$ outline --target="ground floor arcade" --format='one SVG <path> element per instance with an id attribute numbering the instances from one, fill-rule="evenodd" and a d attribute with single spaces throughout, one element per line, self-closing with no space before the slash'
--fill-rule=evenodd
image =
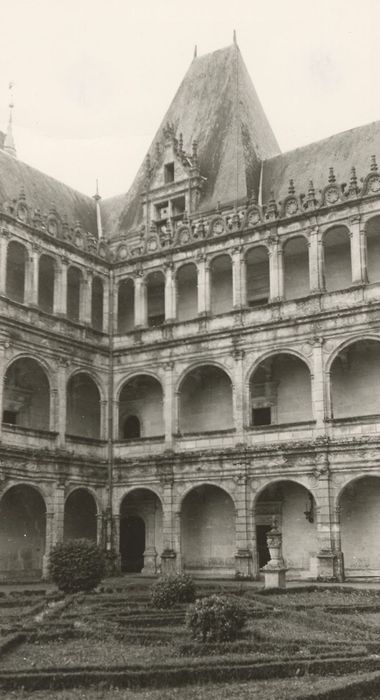
<path id="1" fill-rule="evenodd" d="M 183 485 L 179 489 L 172 482 L 116 489 L 113 519 L 113 547 L 118 554 L 122 572 L 150 575 L 181 569 L 196 576 L 259 577 L 261 569 L 270 558 L 265 537 L 275 518 L 283 538 L 283 551 L 289 578 L 297 579 L 375 577 L 380 576 L 380 474 L 345 476 L 335 481 L 331 476 L 321 475 L 310 477 L 275 478 L 262 483 L 255 489 L 249 479 L 237 477 L 226 482 L 203 482 Z M 48 551 L 58 540 L 65 539 L 88 538 L 106 547 L 109 522 L 99 494 L 86 487 L 72 488 L 61 501 L 47 502 L 43 489 L 31 483 L 15 483 L 5 489 L 0 500 L 0 579 L 37 578 L 46 573 Z"/>

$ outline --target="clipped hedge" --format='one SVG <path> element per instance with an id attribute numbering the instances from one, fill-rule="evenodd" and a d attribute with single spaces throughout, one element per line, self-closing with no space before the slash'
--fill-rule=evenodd
<path id="1" fill-rule="evenodd" d="M 91 591 L 99 584 L 105 574 L 105 558 L 103 553 L 93 541 L 77 539 L 57 544 L 50 553 L 49 560 L 49 573 L 51 578 L 61 591 L 65 593 L 73 593 L 83 591 Z"/>
<path id="2" fill-rule="evenodd" d="M 195 598 L 196 588 L 193 580 L 188 574 L 174 574 L 176 575 L 165 576 L 161 577 L 152 587 L 151 592 L 151 602 L 154 607 L 161 609 L 167 609 L 177 604 L 193 602 Z"/>
<path id="3" fill-rule="evenodd" d="M 247 616 L 246 611 L 238 599 L 221 595 L 213 595 L 205 598 L 196 600 L 195 604 L 191 606 L 187 614 L 187 626 L 190 628 L 193 638 L 203 643 L 210 642 L 221 642 L 234 640 L 245 625 Z"/>

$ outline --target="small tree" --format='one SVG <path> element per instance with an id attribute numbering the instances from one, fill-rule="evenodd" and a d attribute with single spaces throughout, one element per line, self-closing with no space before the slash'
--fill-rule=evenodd
<path id="1" fill-rule="evenodd" d="M 201 599 L 197 599 L 194 605 L 189 608 L 187 615 L 187 625 L 191 630 L 193 638 L 202 642 L 221 642 L 235 640 L 246 621 L 246 612 L 242 606 L 241 602 L 231 597 L 220 595 L 213 595 Z"/>
<path id="2" fill-rule="evenodd" d="M 194 602 L 195 596 L 195 584 L 192 578 L 185 574 L 176 574 L 168 576 L 162 576 L 153 586 L 151 592 L 151 602 L 154 607 L 165 609 L 169 608 L 178 603 Z"/>
<path id="3" fill-rule="evenodd" d="M 49 569 L 50 577 L 60 590 L 66 593 L 70 593 L 93 590 L 100 582 L 105 574 L 105 558 L 103 553 L 95 543 L 84 539 L 78 539 L 57 544 L 50 553 L 49 560 Z"/>

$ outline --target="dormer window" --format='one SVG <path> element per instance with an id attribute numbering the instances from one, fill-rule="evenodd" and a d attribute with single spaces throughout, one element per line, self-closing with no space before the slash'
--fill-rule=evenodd
<path id="1" fill-rule="evenodd" d="M 174 182 L 174 162 L 171 162 L 164 165 L 164 180 L 165 184 L 171 183 Z"/>

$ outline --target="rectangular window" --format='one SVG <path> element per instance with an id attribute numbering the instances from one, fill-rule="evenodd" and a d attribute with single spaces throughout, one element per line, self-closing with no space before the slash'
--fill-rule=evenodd
<path id="1" fill-rule="evenodd" d="M 3 423 L 5 423 L 9 424 L 16 425 L 17 419 L 17 415 L 16 411 L 4 410 L 3 415 Z"/>
<path id="2" fill-rule="evenodd" d="M 165 184 L 171 183 L 174 182 L 174 162 L 169 163 L 165 164 L 164 169 L 164 180 Z"/>
<path id="3" fill-rule="evenodd" d="M 252 410 L 252 424 L 255 426 L 271 425 L 271 407 L 265 407 L 263 408 L 257 408 Z"/>

